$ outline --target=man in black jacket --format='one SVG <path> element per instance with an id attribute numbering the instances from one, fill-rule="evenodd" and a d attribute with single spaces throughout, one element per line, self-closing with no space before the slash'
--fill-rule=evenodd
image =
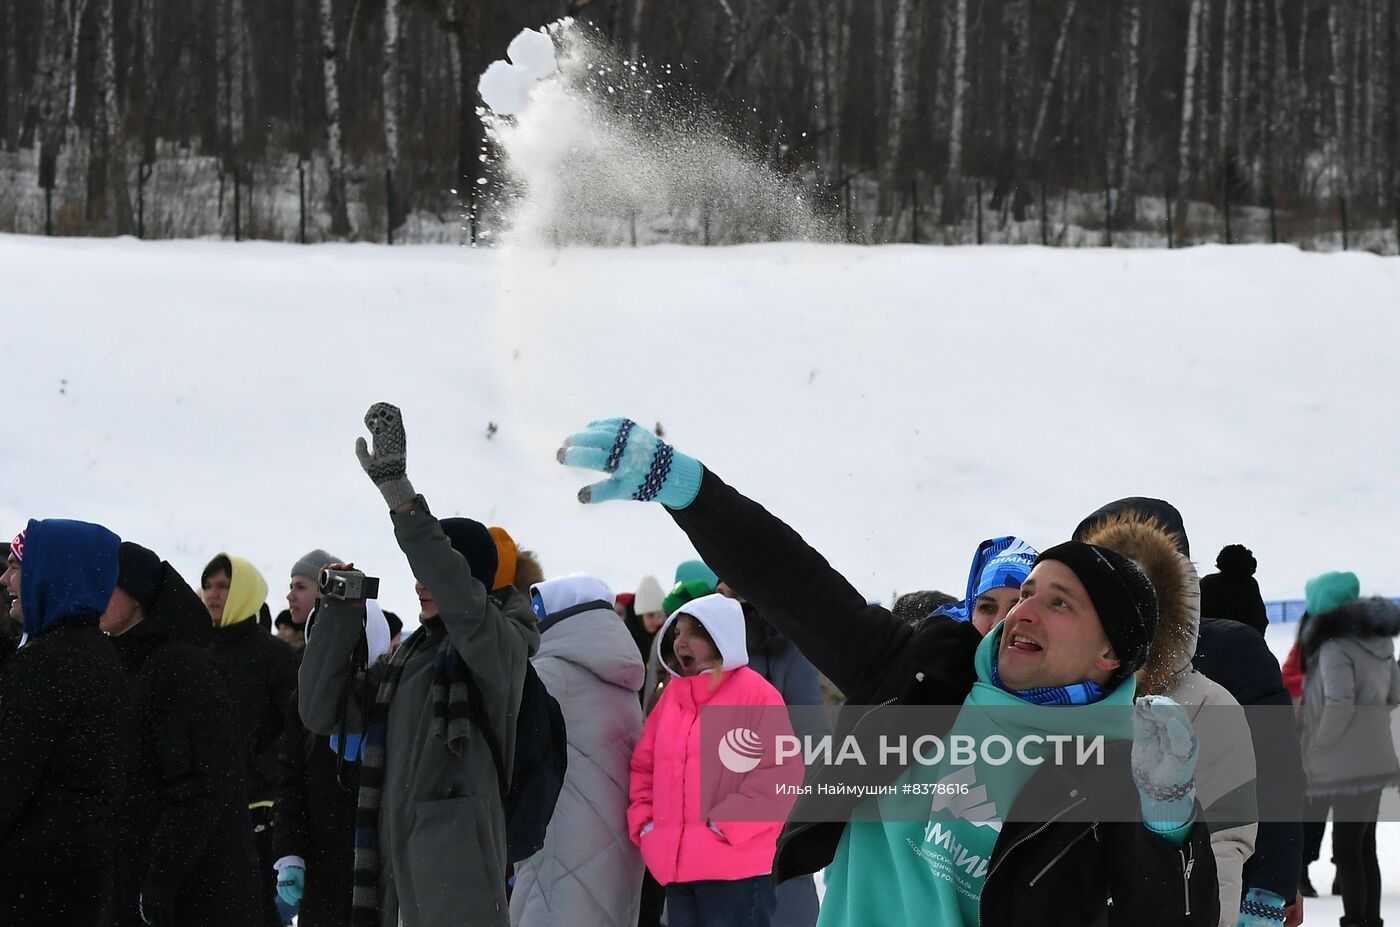
<path id="1" fill-rule="evenodd" d="M 1132 673 L 1143 661 L 1156 623 L 1156 599 L 1137 565 L 1107 549 L 1071 541 L 1045 551 L 1023 589 L 1021 605 L 985 641 L 970 624 L 935 617 L 914 628 L 867 600 L 789 527 L 691 459 L 628 420 L 607 420 L 567 440 L 559 461 L 609 472 L 609 479 L 580 491 L 580 502 L 628 499 L 663 502 L 706 563 L 755 604 L 857 705 L 979 705 L 974 688 L 1023 703 L 1032 712 L 1072 712 L 1080 702 L 1131 700 Z M 896 841 L 885 842 L 863 822 L 803 820 L 805 797 L 799 799 L 779 840 L 773 875 L 780 881 L 830 865 L 825 905 L 842 905 L 832 921 L 843 924 L 907 922 L 911 916 L 942 924 L 1012 925 L 1045 923 L 1216 924 L 1219 907 L 1207 828 L 1194 818 L 1195 737 L 1181 727 L 1181 708 L 1164 699 L 1134 707 L 1131 740 L 1111 740 L 1103 768 L 1070 770 L 1047 763 L 1028 773 L 995 824 L 994 846 L 971 880 L 933 858 L 921 869 Z M 881 711 L 846 711 L 846 730 L 881 724 Z M 872 896 L 901 913 L 895 916 L 860 905 L 873 881 L 891 889 Z M 1135 790 L 1141 794 L 1142 819 L 1127 819 L 1120 810 Z M 933 809 L 928 825 L 958 828 Z M 1115 816 L 1095 817 L 1099 808 L 1119 808 Z M 820 785 L 828 768 L 819 769 L 809 784 Z M 887 782 L 904 774 L 892 767 Z"/>
<path id="2" fill-rule="evenodd" d="M 5 663 L 0 675 L 0 923 L 12 927 L 88 927 L 99 922 L 111 899 L 118 804 L 130 733 L 123 671 L 115 649 L 99 628 L 99 619 L 111 597 L 118 570 L 118 537 L 100 525 L 53 519 L 29 522 L 24 541 L 19 601 L 28 640 Z"/>
<path id="3" fill-rule="evenodd" d="M 134 766 L 121 806 L 122 836 L 118 860 L 115 922 L 118 927 L 201 925 L 209 927 L 244 927 L 258 920 L 256 863 L 241 764 L 230 760 L 242 753 L 234 733 L 233 708 L 226 684 L 206 650 L 213 633 L 204 604 L 171 565 L 143 546 L 126 541 L 119 549 L 120 573 L 110 606 L 102 619 L 102 629 L 111 635 L 127 673 L 136 733 L 132 751 Z"/>

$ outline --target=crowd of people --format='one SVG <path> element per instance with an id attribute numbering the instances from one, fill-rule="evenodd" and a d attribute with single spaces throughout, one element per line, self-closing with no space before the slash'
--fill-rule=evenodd
<path id="1" fill-rule="evenodd" d="M 1388 710 L 1400 703 L 1400 605 L 1365 597 L 1352 573 L 1325 573 L 1307 583 L 1308 615 L 1282 671 L 1264 641 L 1266 618 L 1251 553 L 1239 544 L 1221 550 L 1214 574 L 1197 577 L 1181 513 L 1159 499 L 1134 497 L 1090 512 L 1066 540 L 1042 550 L 1014 535 L 976 544 L 964 587 L 949 595 L 933 589 L 902 595 L 889 609 L 869 602 L 785 522 L 629 419 L 598 421 L 565 441 L 560 463 L 605 473 L 578 500 L 658 502 L 700 554 L 677 567 L 667 587 L 655 576 L 617 594 L 602 579 L 577 572 L 546 577 L 538 559 L 502 529 L 461 517 L 437 519 L 409 480 L 401 413 L 388 403 L 371 407 L 356 449 L 416 579 L 420 626 L 405 638 L 349 560 L 316 547 L 290 565 L 285 612 L 272 618 L 268 582 L 247 558 L 221 551 L 204 566 L 197 590 L 156 553 L 99 525 L 61 519 L 30 520 L 3 552 L 6 621 L 0 634 L 0 924 L 279 927 L 437 927 L 452 924 L 753 925 L 1129 923 L 1247 927 L 1300 923 L 1324 822 L 1331 815 L 1344 925 L 1380 927 L 1380 874 L 1374 845 L 1382 791 L 1400 783 Z M 706 776 L 699 719 L 712 707 L 776 712 L 799 740 L 883 730 L 892 707 L 950 707 L 931 734 L 1093 735 L 1105 739 L 1104 763 L 1089 769 L 1048 763 L 890 764 L 874 774 L 881 785 L 923 786 L 976 781 L 976 801 L 933 801 L 919 820 L 897 810 L 886 792 L 835 798 L 833 763 L 805 769 L 782 812 L 759 821 L 744 812 L 758 782 L 795 781 L 768 754 L 747 774 Z M 349 578 L 345 588 L 322 582 L 327 570 Z"/>

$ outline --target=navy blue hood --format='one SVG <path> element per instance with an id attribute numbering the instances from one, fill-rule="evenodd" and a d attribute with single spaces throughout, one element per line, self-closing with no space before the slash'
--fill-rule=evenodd
<path id="1" fill-rule="evenodd" d="M 70 619 L 81 616 L 101 615 L 108 607 L 117 579 L 120 538 L 104 527 L 91 523 L 62 519 L 29 520 L 21 579 L 21 602 L 26 632 L 32 640 Z"/>

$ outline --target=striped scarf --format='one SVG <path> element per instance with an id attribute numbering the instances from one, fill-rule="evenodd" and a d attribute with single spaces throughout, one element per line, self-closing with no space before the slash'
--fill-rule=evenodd
<path id="1" fill-rule="evenodd" d="M 425 628 L 421 627 L 392 654 L 377 690 L 364 737 L 355 823 L 354 867 L 352 886 L 352 927 L 377 927 L 379 922 L 381 857 L 379 841 L 379 825 L 382 806 L 387 725 L 390 707 L 406 665 L 430 637 Z M 470 725 L 471 702 L 467 667 L 445 636 L 436 653 L 432 685 L 433 713 L 431 728 L 433 736 L 444 741 L 452 756 L 461 756 Z"/>
<path id="2" fill-rule="evenodd" d="M 993 685 L 1025 701 L 1039 705 L 1082 705 L 1093 704 L 1103 699 L 1105 692 L 1098 684 L 1091 680 L 1067 686 L 1041 687 L 1024 690 L 1010 689 L 1001 682 L 996 660 L 994 656 L 991 663 L 991 680 Z"/>

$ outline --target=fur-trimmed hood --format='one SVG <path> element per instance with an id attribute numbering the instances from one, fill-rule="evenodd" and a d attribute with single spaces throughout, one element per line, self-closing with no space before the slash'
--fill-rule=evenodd
<path id="1" fill-rule="evenodd" d="M 1170 690 L 1181 675 L 1190 671 L 1199 631 L 1199 580 L 1194 566 L 1182 552 L 1185 544 L 1184 533 L 1174 526 L 1180 524 L 1179 514 L 1173 518 L 1154 512 L 1122 507 L 1113 503 L 1086 519 L 1076 531 L 1074 539 L 1110 548 L 1136 561 L 1152 583 L 1158 599 L 1159 621 L 1146 662 L 1137 674 L 1139 695 L 1160 694 Z"/>
<path id="2" fill-rule="evenodd" d="M 1301 645 L 1305 662 L 1309 662 L 1326 641 L 1347 638 L 1383 642 L 1389 654 L 1393 654 L 1393 638 L 1400 634 L 1400 605 L 1380 596 L 1351 601 L 1329 611 L 1313 616 L 1303 630 Z"/>

